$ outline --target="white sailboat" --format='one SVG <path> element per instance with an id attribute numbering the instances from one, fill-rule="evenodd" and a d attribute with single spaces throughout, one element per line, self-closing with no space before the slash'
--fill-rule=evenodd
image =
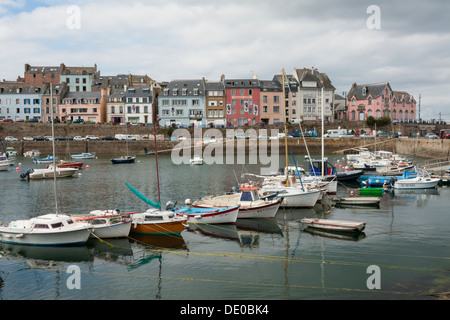
<path id="1" fill-rule="evenodd" d="M 56 174 L 55 172 L 54 179 L 55 213 L 50 213 L 26 220 L 18 220 L 12 221 L 6 226 L 0 226 L 0 241 L 7 243 L 33 245 L 53 246 L 60 245 L 65 245 L 82 244 L 86 242 L 90 235 L 90 230 L 87 223 L 77 223 L 68 215 L 59 213 L 56 188 Z M 54 129 L 53 106 L 51 106 L 52 114 L 52 135 L 54 138 Z M 53 159 L 55 159 L 55 144 L 53 138 Z M 53 162 L 53 169 L 56 170 L 55 162 Z M 49 89 L 52 93 L 52 84 Z"/>

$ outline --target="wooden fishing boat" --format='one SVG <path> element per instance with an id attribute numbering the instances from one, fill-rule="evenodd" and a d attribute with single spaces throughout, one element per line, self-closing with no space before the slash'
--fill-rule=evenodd
<path id="1" fill-rule="evenodd" d="M 162 235 L 179 234 L 184 230 L 186 226 L 187 218 L 183 217 L 178 217 L 174 212 L 166 210 L 161 210 L 157 208 L 151 208 L 142 213 L 137 213 L 132 215 L 131 229 L 130 232 L 140 234 L 155 234 Z"/>
<path id="2" fill-rule="evenodd" d="M 364 222 L 359 222 L 343 220 L 320 219 L 314 218 L 303 218 L 301 221 L 302 223 L 311 228 L 340 232 L 360 232 L 365 229 L 366 223 Z"/>

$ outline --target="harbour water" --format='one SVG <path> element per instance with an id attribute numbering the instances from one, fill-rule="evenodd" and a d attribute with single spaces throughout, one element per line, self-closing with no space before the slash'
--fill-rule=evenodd
<path id="1" fill-rule="evenodd" d="M 328 199 L 324 199 L 324 203 L 308 209 L 280 209 L 274 219 L 241 219 L 234 225 L 191 225 L 178 236 L 131 236 L 127 239 L 101 241 L 93 239 L 83 246 L 61 248 L 24 246 L 0 244 L 3 253 L 0 259 L 0 300 L 85 300 L 96 299 L 117 300 L 264 300 L 337 299 L 356 300 L 399 299 L 415 300 L 448 298 L 443 293 L 450 291 L 449 187 L 440 186 L 435 190 L 392 192 L 384 194 L 379 208 L 330 208 Z M 90 167 L 82 169 L 77 177 L 57 180 L 60 212 L 77 214 L 99 209 L 119 209 L 123 212 L 145 210 L 149 206 L 127 190 L 126 182 L 151 198 L 157 199 L 155 160 L 154 156 L 139 156 L 134 164 L 111 165 L 109 155 L 101 155 L 94 159 L 84 161 Z M 161 204 L 171 201 L 183 204 L 186 198 L 196 199 L 206 195 L 219 194 L 230 191 L 243 171 L 259 174 L 260 165 L 218 164 L 197 166 L 174 165 L 169 155 L 158 157 L 160 170 Z M 1 198 L 0 220 L 4 223 L 54 211 L 53 180 L 21 181 L 18 174 L 33 166 L 32 160 L 19 157 L 21 171 L 0 172 Z M 366 230 L 357 237 L 307 233 L 300 222 L 302 217 L 320 217 L 367 222 Z M 71 288 L 70 282 L 72 266 L 80 269 L 80 288 Z M 348 186 L 339 185 L 337 197 L 346 195 Z M 372 286 L 374 276 L 378 277 L 379 289 Z"/>

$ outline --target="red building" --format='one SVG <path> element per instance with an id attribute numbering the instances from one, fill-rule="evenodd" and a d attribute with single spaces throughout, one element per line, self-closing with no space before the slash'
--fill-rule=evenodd
<path id="1" fill-rule="evenodd" d="M 225 79 L 226 103 L 227 124 L 233 126 L 253 125 L 260 122 L 260 87 L 258 79 Z"/>

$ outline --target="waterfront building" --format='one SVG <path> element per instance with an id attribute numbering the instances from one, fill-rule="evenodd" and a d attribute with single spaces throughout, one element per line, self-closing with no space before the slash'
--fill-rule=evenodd
<path id="1" fill-rule="evenodd" d="M 334 97 L 333 111 L 334 115 L 333 118 L 337 120 L 346 120 L 347 118 L 347 102 L 346 95 L 344 92 L 343 95 L 335 94 Z"/>
<path id="2" fill-rule="evenodd" d="M 259 81 L 256 77 L 252 79 L 225 79 L 226 102 L 227 118 L 227 124 L 233 126 L 254 125 L 260 122 L 260 86 Z"/>
<path id="3" fill-rule="evenodd" d="M 38 85 L 32 84 L 27 84 L 23 82 L 2 82 L 0 85 L 0 120 L 5 120 L 9 119 L 13 121 L 27 121 L 33 119 L 41 120 L 42 116 L 42 99 L 44 90 L 48 84 L 42 84 Z"/>
<path id="4" fill-rule="evenodd" d="M 326 73 L 321 73 L 315 68 L 309 69 L 305 68 L 303 69 L 294 69 L 293 76 L 299 84 L 298 93 L 298 106 L 295 107 L 297 115 L 300 115 L 301 120 L 309 120 L 320 121 L 322 116 L 322 86 L 323 90 L 324 102 L 323 101 L 324 110 L 323 112 L 325 121 L 332 121 L 332 111 L 334 100 L 334 95 L 335 87 L 333 86 L 331 81 Z"/>
<path id="5" fill-rule="evenodd" d="M 107 111 L 107 123 L 115 124 L 126 123 L 125 116 L 125 104 L 124 89 L 117 89 L 115 90 L 108 88 L 107 101 L 106 105 Z"/>
<path id="6" fill-rule="evenodd" d="M 62 101 L 62 97 L 68 92 L 68 85 L 64 82 L 60 84 L 52 84 L 51 86 L 47 84 L 43 93 L 42 110 L 42 122 L 51 122 L 51 107 L 52 103 L 51 99 L 53 99 L 53 112 L 54 118 L 56 122 L 65 121 L 61 118 L 65 119 L 58 108 Z M 52 88 L 53 93 L 50 93 L 50 88 Z"/>
<path id="7" fill-rule="evenodd" d="M 260 112 L 260 119 L 261 123 L 268 124 L 270 125 L 279 123 L 284 121 L 283 96 L 282 84 L 276 80 L 272 81 L 260 80 L 260 101 L 261 105 Z"/>
<path id="8" fill-rule="evenodd" d="M 196 127 L 202 127 L 206 126 L 206 100 L 205 83 L 203 79 L 197 80 L 175 80 L 170 82 L 163 90 L 158 99 L 158 105 L 159 125 L 166 127 L 173 126 Z"/>
<path id="9" fill-rule="evenodd" d="M 84 122 L 97 123 L 106 122 L 106 89 L 101 91 L 81 92 L 68 92 L 62 97 L 62 102 L 58 107 L 58 115 L 62 121 L 69 120 L 73 122 L 78 119 L 82 119 Z"/>
<path id="10" fill-rule="evenodd" d="M 285 95 L 286 117 L 286 121 L 291 122 L 296 122 L 300 119 L 302 119 L 302 113 L 300 109 L 301 104 L 300 103 L 299 86 L 298 82 L 293 75 L 285 75 L 284 83 L 285 87 Z M 281 89 L 283 82 L 282 75 L 280 74 L 274 76 L 273 80 L 278 82 Z M 283 112 L 283 110 L 280 111 Z"/>
<path id="11" fill-rule="evenodd" d="M 139 124 L 153 123 L 152 110 L 153 96 L 152 87 L 128 87 L 124 92 L 124 99 L 125 122 L 128 122 L 132 124 Z"/>
<path id="12" fill-rule="evenodd" d="M 359 85 L 355 83 L 352 86 L 347 96 L 348 100 L 348 120 L 352 121 L 365 120 L 370 116 L 376 118 L 380 118 L 386 116 L 394 121 L 409 122 L 415 120 L 416 110 L 416 102 L 413 96 L 404 91 L 394 91 L 388 82 L 380 82 L 382 83 L 365 84 Z"/>
<path id="13" fill-rule="evenodd" d="M 60 83 L 60 77 L 61 71 L 65 69 L 65 65 L 61 64 L 58 66 L 32 66 L 29 64 L 25 64 L 24 79 L 25 84 L 33 84 L 39 86 L 45 83 L 49 83 L 58 84 Z"/>
<path id="14" fill-rule="evenodd" d="M 206 121 L 208 126 L 215 127 L 221 127 L 226 126 L 226 105 L 225 87 L 223 81 L 213 82 L 205 81 L 206 99 Z"/>
<path id="15" fill-rule="evenodd" d="M 413 96 L 407 92 L 403 91 L 393 91 L 392 112 L 392 120 L 400 122 L 412 122 L 416 117 L 416 102 Z"/>
<path id="16" fill-rule="evenodd" d="M 78 92 L 83 91 L 81 92 L 91 91 L 93 82 L 95 77 L 100 75 L 100 71 L 97 71 L 97 66 L 95 63 L 94 67 L 65 67 L 61 68 L 61 73 L 60 75 L 61 83 L 65 82 L 68 86 L 68 90 L 72 92 Z"/>

